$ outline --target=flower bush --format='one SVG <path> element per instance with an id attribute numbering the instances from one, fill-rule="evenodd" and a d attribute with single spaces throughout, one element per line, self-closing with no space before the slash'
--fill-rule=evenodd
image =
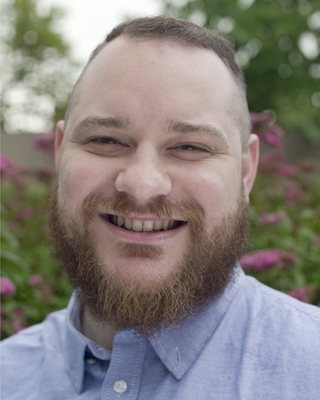
<path id="1" fill-rule="evenodd" d="M 267 113 L 252 114 L 253 131 L 259 136 L 262 143 L 262 152 L 257 180 L 252 194 L 251 221 L 251 244 L 247 253 L 242 256 L 241 263 L 247 273 L 256 276 L 259 280 L 300 300 L 320 305 L 320 269 L 318 265 L 320 258 L 320 163 L 315 160 L 300 161 L 293 164 L 288 163 L 284 155 L 284 131 L 274 123 L 272 115 Z M 1 321 L 1 337 L 10 335 L 29 325 L 42 321 L 49 312 L 65 307 L 71 293 L 71 289 L 64 274 L 53 257 L 48 243 L 47 226 L 48 203 L 54 179 L 52 171 L 45 169 L 31 170 L 12 161 L 5 157 L 1 157 L 0 164 L 2 178 L 2 205 L 1 256 L 2 270 L 0 280 L 0 293 L 2 302 Z M 52 152 L 53 134 L 41 134 L 35 138 L 35 146 L 39 151 Z"/>
<path id="2" fill-rule="evenodd" d="M 0 290 L 2 306 L 1 313 L 1 337 L 5 337 L 18 331 L 27 326 L 41 321 L 50 312 L 63 307 L 67 304 L 67 300 L 71 292 L 68 282 L 51 253 L 48 243 L 47 227 L 48 205 L 51 189 L 54 180 L 52 171 L 45 169 L 31 170 L 10 160 L 5 157 L 1 157 L 2 194 L 1 199 L 1 263 L 2 267 L 0 281 Z"/>
<path id="3" fill-rule="evenodd" d="M 309 160 L 299 161 L 293 164 L 288 163 L 284 154 L 284 144 L 285 132 L 275 124 L 271 113 L 252 114 L 252 122 L 253 130 L 260 138 L 262 151 L 258 173 L 251 200 L 251 245 L 249 251 L 241 259 L 242 266 L 246 272 L 257 277 L 261 281 L 300 300 L 320 305 L 320 270 L 319 266 L 320 250 L 320 160 Z"/>

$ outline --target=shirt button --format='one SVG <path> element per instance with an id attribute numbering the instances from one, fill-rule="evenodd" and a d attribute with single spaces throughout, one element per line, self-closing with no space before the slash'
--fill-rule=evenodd
<path id="1" fill-rule="evenodd" d="M 124 393 L 127 389 L 128 385 L 127 384 L 124 380 L 118 380 L 117 382 L 116 380 L 113 387 L 115 392 L 120 394 Z"/>
<path id="2" fill-rule="evenodd" d="M 89 359 L 86 359 L 87 364 L 93 365 L 96 364 L 96 359 L 92 358 L 87 358 Z"/>

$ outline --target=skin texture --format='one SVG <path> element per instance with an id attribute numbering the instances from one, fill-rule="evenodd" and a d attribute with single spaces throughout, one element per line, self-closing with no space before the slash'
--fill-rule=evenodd
<path id="1" fill-rule="evenodd" d="M 120 194 L 128 197 L 133 205 L 126 216 L 144 219 L 156 218 L 149 205 L 163 199 L 173 204 L 195 204 L 202 210 L 203 234 L 210 237 L 226 216 L 238 209 L 240 199 L 248 202 L 256 171 L 258 159 L 258 138 L 251 134 L 246 145 L 241 145 L 240 131 L 232 115 L 232 109 L 237 91 L 234 81 L 224 64 L 212 51 L 179 44 L 171 41 L 146 41 L 119 37 L 106 46 L 88 67 L 79 86 L 77 98 L 71 110 L 66 130 L 62 121 L 57 124 L 55 148 L 58 188 L 57 201 L 59 209 L 70 235 L 72 230 L 72 222 L 80 219 L 84 200 L 93 192 L 109 199 Z M 190 246 L 191 226 L 188 222 L 179 230 L 152 236 L 142 235 L 122 236 L 107 225 L 97 211 L 92 214 L 88 233 L 99 261 L 111 275 L 118 277 L 127 285 L 138 283 L 140 287 L 154 290 L 174 273 Z M 84 307 L 83 332 L 102 345 L 110 348 L 116 329 L 105 322 L 103 330 L 88 308 Z M 142 256 L 135 251 L 124 251 L 123 245 L 158 248 L 158 253 L 150 257 Z M 173 208 L 172 219 L 187 221 L 179 206 Z M 99 210 L 107 213 L 113 210 Z"/>

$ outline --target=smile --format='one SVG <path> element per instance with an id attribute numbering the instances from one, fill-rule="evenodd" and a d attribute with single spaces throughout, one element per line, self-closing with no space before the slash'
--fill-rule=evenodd
<path id="1" fill-rule="evenodd" d="M 102 217 L 112 224 L 116 226 L 129 231 L 140 232 L 147 232 L 166 231 L 175 229 L 186 223 L 185 221 L 176 220 L 172 219 L 137 219 L 121 216 L 110 214 L 103 214 Z"/>

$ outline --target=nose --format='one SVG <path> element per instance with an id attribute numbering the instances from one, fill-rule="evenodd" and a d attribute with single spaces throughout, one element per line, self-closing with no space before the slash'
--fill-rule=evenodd
<path id="1" fill-rule="evenodd" d="M 136 154 L 131 160 L 127 160 L 127 164 L 121 170 L 118 174 L 115 181 L 115 189 L 119 192 L 124 192 L 134 198 L 139 204 L 146 204 L 150 201 L 160 196 L 168 196 L 172 189 L 172 183 L 168 173 L 164 170 L 163 165 L 155 151 L 152 153 L 149 151 L 142 151 Z"/>

